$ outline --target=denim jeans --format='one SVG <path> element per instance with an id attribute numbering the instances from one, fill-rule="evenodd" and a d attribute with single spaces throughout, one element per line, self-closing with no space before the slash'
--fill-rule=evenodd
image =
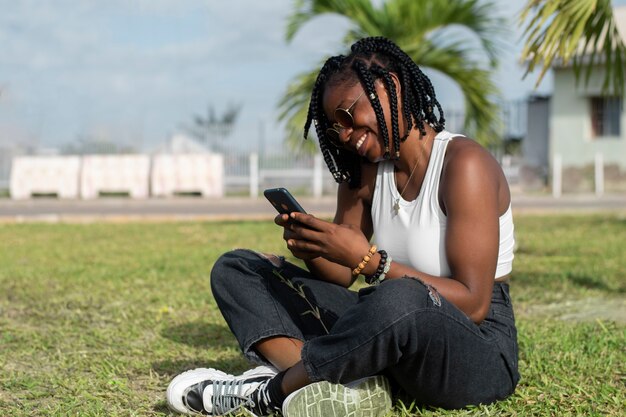
<path id="1" fill-rule="evenodd" d="M 211 274 L 211 287 L 218 306 L 246 357 L 257 363 L 268 363 L 253 349 L 256 343 L 271 336 L 286 336 L 304 341 L 301 358 L 311 381 L 325 380 L 335 383 L 345 383 L 376 374 L 385 374 L 412 399 L 419 404 L 450 408 L 458 408 L 472 404 L 486 404 L 511 395 L 518 381 L 516 327 L 507 284 L 495 282 L 489 313 L 481 325 L 476 325 L 460 310 L 437 293 L 435 289 L 414 278 L 389 279 L 377 286 L 371 286 L 356 292 L 313 277 L 309 272 L 281 259 L 278 267 L 257 252 L 239 249 L 225 254 L 216 262 Z"/>

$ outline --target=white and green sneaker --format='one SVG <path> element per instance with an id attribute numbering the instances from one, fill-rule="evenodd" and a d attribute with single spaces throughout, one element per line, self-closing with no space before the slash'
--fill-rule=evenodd
<path id="1" fill-rule="evenodd" d="M 189 415 L 199 415 L 220 416 L 225 415 L 245 409 L 254 416 L 266 416 L 273 412 L 270 401 L 265 389 L 269 380 L 277 374 L 276 368 L 261 366 L 245 372 L 237 377 L 212 368 L 199 368 L 184 372 L 173 379 L 167 389 L 167 402 L 170 409 L 178 413 Z"/>
<path id="2" fill-rule="evenodd" d="M 290 394 L 285 400 L 282 407 L 283 417 L 381 417 L 387 415 L 392 407 L 392 399 L 390 385 L 386 377 L 378 375 L 361 379 L 345 385 L 341 384 L 335 384 L 324 381 L 314 383 L 306 386 Z"/>

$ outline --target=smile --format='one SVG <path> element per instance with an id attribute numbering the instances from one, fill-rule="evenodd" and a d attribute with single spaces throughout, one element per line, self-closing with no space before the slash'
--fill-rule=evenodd
<path id="1" fill-rule="evenodd" d="M 362 146 L 365 141 L 367 134 L 368 133 L 364 133 L 358 141 L 357 140 L 356 147 L 355 145 L 357 152 L 361 146 Z"/>

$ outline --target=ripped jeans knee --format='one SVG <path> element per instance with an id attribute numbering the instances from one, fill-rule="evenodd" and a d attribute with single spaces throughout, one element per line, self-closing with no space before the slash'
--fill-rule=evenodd
<path id="1" fill-rule="evenodd" d="M 416 280 L 426 287 L 430 299 L 435 306 L 440 307 L 442 306 L 441 296 L 436 288 L 430 284 L 426 283 L 417 277 L 415 277 L 406 275 L 401 278 Z"/>

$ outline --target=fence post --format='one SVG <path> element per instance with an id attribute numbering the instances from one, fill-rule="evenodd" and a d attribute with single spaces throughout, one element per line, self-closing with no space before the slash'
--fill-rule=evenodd
<path id="1" fill-rule="evenodd" d="M 316 198 L 320 198 L 323 192 L 322 175 L 322 156 L 319 154 L 315 154 L 314 158 L 313 173 L 313 196 Z"/>
<path id="2" fill-rule="evenodd" d="M 601 197 L 604 192 L 604 168 L 603 155 L 601 152 L 597 152 L 595 156 L 595 192 L 596 196 Z"/>
<path id="3" fill-rule="evenodd" d="M 259 190 L 259 159 L 257 153 L 251 153 L 249 157 L 249 166 L 250 188 L 250 198 L 257 198 Z"/>
<path id="4" fill-rule="evenodd" d="M 555 154 L 553 161 L 553 167 L 552 190 L 552 194 L 555 199 L 561 197 L 562 189 L 562 159 L 560 154 Z"/>

